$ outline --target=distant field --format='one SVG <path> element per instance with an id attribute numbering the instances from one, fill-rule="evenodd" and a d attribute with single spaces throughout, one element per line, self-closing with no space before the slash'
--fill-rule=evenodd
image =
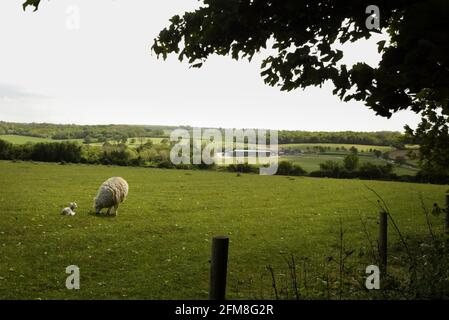
<path id="1" fill-rule="evenodd" d="M 341 162 L 342 163 L 345 156 L 351 147 L 356 147 L 361 154 L 359 154 L 360 163 L 369 162 L 379 165 L 383 165 L 387 163 L 386 160 L 377 158 L 371 155 L 363 154 L 368 152 L 371 150 L 378 150 L 382 152 L 388 152 L 394 155 L 406 155 L 408 151 L 397 151 L 394 147 L 350 144 L 329 144 L 324 143 L 320 144 L 287 144 L 279 145 L 279 150 L 284 150 L 289 147 L 299 148 L 305 151 L 313 152 L 313 147 L 330 147 L 330 153 L 307 153 L 296 155 L 286 155 L 281 157 L 281 160 L 286 160 L 300 165 L 308 172 L 316 171 L 320 169 L 319 164 L 329 160 Z M 415 175 L 419 171 L 415 167 L 408 165 L 399 166 L 395 165 L 393 172 L 399 175 Z M 416 165 L 416 161 L 407 160 L 413 165 Z M 340 150 L 343 146 L 347 150 L 345 151 Z M 409 146 L 412 148 L 416 148 L 416 146 Z"/>
<path id="2" fill-rule="evenodd" d="M 151 141 L 155 144 L 160 144 L 163 139 L 165 139 L 169 140 L 169 138 L 151 137 L 146 137 L 142 138 L 130 138 L 128 140 L 128 145 L 134 147 L 136 147 L 140 145 L 149 141 Z M 133 139 L 135 140 L 134 143 L 132 141 Z"/>
<path id="3" fill-rule="evenodd" d="M 341 144 L 337 143 L 333 144 L 327 143 L 314 143 L 306 144 L 308 143 L 303 143 L 301 144 L 280 144 L 279 147 L 280 150 L 284 149 L 289 147 L 302 148 L 306 151 L 308 146 L 310 150 L 314 148 L 312 147 L 330 147 L 332 151 L 336 151 L 337 147 L 341 149 L 343 147 L 348 150 L 352 147 L 354 147 L 358 149 L 358 151 L 363 152 L 367 152 L 371 149 L 372 150 L 378 150 L 384 152 L 388 152 L 394 150 L 394 148 L 389 146 L 377 146 L 369 145 L 347 144 Z"/>
<path id="4" fill-rule="evenodd" d="M 280 160 L 286 160 L 295 163 L 299 164 L 302 168 L 309 172 L 315 171 L 320 169 L 320 163 L 324 163 L 324 162 L 329 160 L 336 161 L 343 163 L 344 155 L 314 154 L 301 154 L 303 155 L 287 156 L 282 156 Z M 415 175 L 418 170 L 414 168 L 406 166 L 396 166 L 396 164 L 393 172 L 399 175 Z M 369 162 L 378 165 L 384 165 L 389 162 L 385 160 L 376 158 L 371 156 L 367 156 L 359 155 L 360 163 Z"/>
<path id="5" fill-rule="evenodd" d="M 285 155 L 279 157 L 279 161 L 288 161 L 292 163 L 300 165 L 305 170 L 309 173 L 320 169 L 320 164 L 330 160 L 331 161 L 336 161 L 342 164 L 344 158 L 347 153 L 337 154 L 315 153 L 306 153 L 308 154 L 294 155 Z M 393 163 L 394 167 L 393 172 L 399 175 L 414 175 L 418 172 L 417 168 L 407 165 L 399 166 Z M 378 165 L 383 165 L 393 162 L 374 157 L 374 156 L 359 154 L 359 158 L 360 164 L 368 162 Z M 270 162 L 269 157 L 264 161 L 259 161 L 255 158 L 252 158 L 253 162 L 248 161 L 249 158 L 234 158 L 232 163 L 240 163 L 237 161 L 246 162 L 253 164 L 265 164 Z M 225 165 L 223 158 L 217 157 L 216 160 L 219 165 Z"/>
<path id="6" fill-rule="evenodd" d="M 405 148 L 410 150 L 414 150 L 419 149 L 419 145 L 414 145 L 408 144 L 410 145 L 405 145 Z"/>

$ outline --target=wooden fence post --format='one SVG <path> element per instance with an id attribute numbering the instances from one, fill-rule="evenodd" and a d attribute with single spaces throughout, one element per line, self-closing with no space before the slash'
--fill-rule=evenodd
<path id="1" fill-rule="evenodd" d="M 211 261 L 210 280 L 210 285 L 209 296 L 210 300 L 225 300 L 226 285 L 227 269 L 229 238 L 225 236 L 218 236 L 213 238 L 212 245 Z"/>
<path id="2" fill-rule="evenodd" d="M 379 248 L 380 266 L 381 274 L 383 277 L 386 273 L 387 269 L 387 237 L 388 215 L 386 211 L 382 210 L 379 215 L 379 244 L 378 242 Z"/>
<path id="3" fill-rule="evenodd" d="M 449 193 L 446 193 L 446 198 L 445 196 L 446 201 L 445 206 L 445 233 L 448 234 L 449 234 Z"/>

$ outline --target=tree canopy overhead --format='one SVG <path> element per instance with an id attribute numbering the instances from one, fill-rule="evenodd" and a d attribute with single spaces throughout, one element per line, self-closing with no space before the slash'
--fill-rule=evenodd
<path id="1" fill-rule="evenodd" d="M 162 30 L 154 41 L 152 49 L 159 57 L 166 58 L 170 54 L 176 54 L 181 61 L 186 60 L 193 67 L 200 67 L 212 54 L 229 55 L 235 59 L 251 59 L 269 44 L 273 47 L 263 58 L 261 75 L 267 84 L 286 90 L 322 85 L 326 81 L 332 81 L 335 87 L 333 93 L 345 101 L 353 100 L 362 101 L 379 115 L 387 117 L 400 110 L 409 109 L 422 114 L 423 119 L 418 129 L 408 131 L 419 143 L 428 145 L 422 151 L 423 160 L 435 163 L 441 167 L 449 167 L 449 137 L 448 128 L 449 106 L 449 35 L 446 23 L 449 12 L 449 0 L 379 0 L 375 3 L 380 10 L 380 27 L 388 32 L 389 41 L 378 42 L 378 49 L 382 56 L 378 67 L 372 67 L 362 61 L 352 66 L 343 65 L 339 62 L 343 56 L 343 52 L 335 48 L 334 44 L 352 42 L 363 38 L 367 39 L 381 31 L 367 28 L 366 23 L 368 16 L 366 9 L 373 2 L 364 0 L 203 0 L 198 10 L 171 17 L 169 26 Z M 40 0 L 27 0 L 23 5 L 38 8 Z"/>
<path id="2" fill-rule="evenodd" d="M 271 41 L 276 52 L 264 58 L 262 65 L 262 76 L 267 84 L 280 86 L 283 91 L 323 84 L 327 80 L 331 80 L 335 86 L 334 93 L 347 101 L 353 99 L 363 101 L 380 115 L 389 117 L 398 110 L 410 108 L 416 112 L 423 111 L 425 107 L 420 100 L 420 94 L 431 94 L 425 90 L 430 88 L 433 99 L 440 101 L 447 109 L 449 94 L 448 46 L 449 42 L 445 24 L 449 8 L 449 2 L 442 0 L 413 0 L 379 1 L 381 26 L 389 32 L 391 45 L 380 42 L 379 47 L 382 57 L 379 67 L 373 68 L 362 61 L 350 68 L 337 62 L 343 57 L 343 52 L 332 48 L 333 44 L 368 38 L 379 30 L 369 30 L 366 26 L 367 15 L 365 11 L 372 1 L 316 0 L 204 0 L 204 6 L 195 11 L 172 17 L 170 26 L 161 31 L 153 46 L 154 52 L 165 59 L 169 53 L 177 53 L 180 60 L 187 59 L 192 66 L 199 67 L 211 54 L 230 55 L 235 59 L 246 58 L 250 59 Z"/>

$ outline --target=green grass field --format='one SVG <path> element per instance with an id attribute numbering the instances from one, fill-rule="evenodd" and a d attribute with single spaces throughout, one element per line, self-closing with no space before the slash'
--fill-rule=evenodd
<path id="1" fill-rule="evenodd" d="M 339 162 L 343 164 L 344 154 L 302 154 L 300 155 L 283 156 L 279 159 L 286 160 L 298 164 L 309 173 L 320 169 L 320 164 L 325 162 L 329 160 Z M 419 169 L 408 166 L 399 166 L 395 165 L 393 172 L 399 175 L 415 175 Z M 359 154 L 359 159 L 361 164 L 366 162 L 370 162 L 377 165 L 384 165 L 388 163 L 388 162 L 382 159 L 378 159 L 372 156 L 364 156 L 363 154 Z"/>
<path id="2" fill-rule="evenodd" d="M 160 144 L 161 142 L 164 138 L 156 137 L 145 137 L 143 138 L 134 138 L 134 140 L 133 142 L 133 138 L 129 138 L 128 141 L 128 145 L 132 147 L 137 147 L 141 145 L 143 141 L 143 143 L 145 143 L 149 141 L 153 142 L 153 144 Z M 169 141 L 169 137 L 164 139 L 168 139 Z"/>
<path id="3" fill-rule="evenodd" d="M 270 278 L 265 266 L 270 264 L 279 272 L 285 263 L 282 253 L 290 252 L 300 256 L 306 256 L 318 266 L 326 257 L 336 253 L 340 218 L 346 231 L 347 247 L 359 248 L 366 246 L 359 217 L 366 216 L 369 230 L 376 236 L 377 209 L 375 203 L 376 198 L 365 186 L 373 188 L 386 200 L 397 223 L 406 237 L 426 233 L 426 226 L 419 199 L 421 194 L 427 206 L 443 201 L 448 186 L 372 181 L 296 178 L 277 176 L 241 175 L 208 171 L 168 170 L 107 166 L 69 165 L 0 161 L 0 280 L 0 299 L 22 298 L 39 299 L 132 299 L 207 299 L 211 237 L 215 235 L 229 235 L 231 240 L 228 275 L 228 298 L 273 298 Z M 93 199 L 100 184 L 110 176 L 122 176 L 130 183 L 129 199 L 121 206 L 118 217 L 111 218 L 89 214 Z M 67 290 L 65 286 L 65 268 L 70 265 L 79 265 L 81 274 L 81 290 Z M 59 211 L 71 201 L 78 202 L 77 215 L 73 217 L 61 216 Z M 373 262 L 358 257 L 354 264 L 363 276 L 366 265 Z M 397 235 L 391 230 L 390 241 L 397 241 Z M 435 218 L 436 230 L 442 223 L 441 218 Z"/>
<path id="4" fill-rule="evenodd" d="M 352 147 L 357 148 L 359 152 L 367 152 L 371 149 L 374 150 L 378 150 L 384 152 L 389 152 L 394 150 L 394 148 L 389 146 L 374 146 L 370 145 L 348 144 L 344 144 L 334 143 L 336 144 L 328 143 L 303 143 L 299 144 L 282 144 L 278 146 L 280 150 L 291 147 L 300 148 L 306 151 L 308 147 L 311 151 L 315 147 L 326 147 L 324 148 L 330 147 L 332 151 L 336 151 L 336 148 L 340 148 L 344 147 L 348 150 Z"/>

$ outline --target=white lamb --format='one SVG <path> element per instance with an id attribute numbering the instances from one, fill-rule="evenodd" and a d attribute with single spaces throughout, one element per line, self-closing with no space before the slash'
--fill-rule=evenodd
<path id="1" fill-rule="evenodd" d="M 103 208 L 108 208 L 107 214 L 109 215 L 113 213 L 114 215 L 118 215 L 118 210 L 119 204 L 123 202 L 126 198 L 128 194 L 129 187 L 127 182 L 123 178 L 119 177 L 112 177 L 107 180 L 101 185 L 99 189 L 96 197 L 94 200 L 94 207 L 96 214 L 99 214 Z"/>
<path id="2" fill-rule="evenodd" d="M 70 206 L 63 209 L 61 214 L 63 215 L 72 216 L 73 216 L 77 213 L 74 210 L 78 207 L 76 203 L 74 202 L 73 202 L 68 205 Z"/>

